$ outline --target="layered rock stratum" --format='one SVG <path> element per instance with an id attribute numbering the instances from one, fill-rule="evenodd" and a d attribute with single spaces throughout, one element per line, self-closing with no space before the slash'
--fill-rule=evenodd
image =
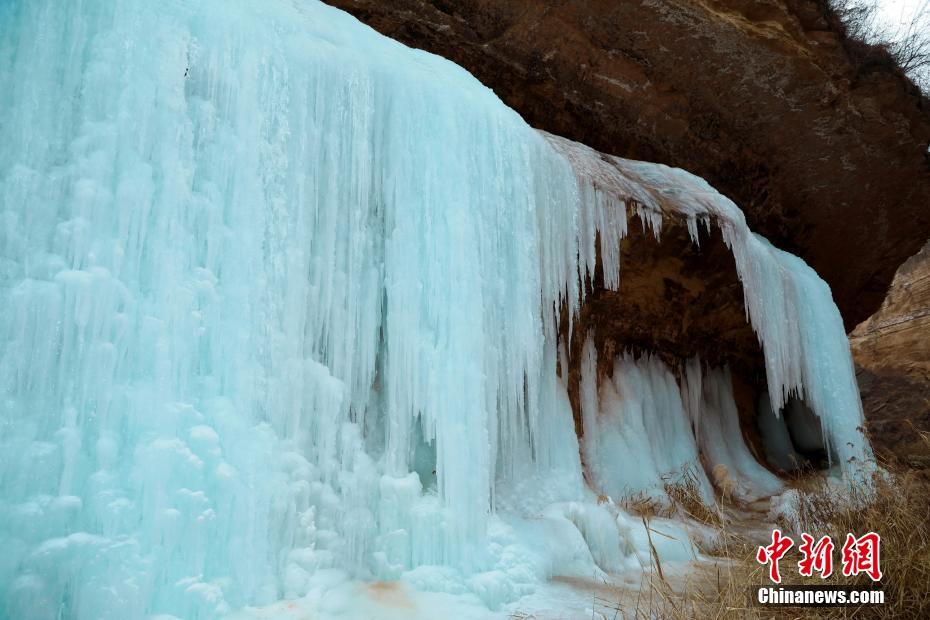
<path id="1" fill-rule="evenodd" d="M 879 311 L 858 326 L 850 335 L 850 341 L 857 368 L 857 377 L 874 444 L 887 455 L 903 459 L 911 466 L 930 470 L 930 241 L 920 251 L 901 266 Z"/>

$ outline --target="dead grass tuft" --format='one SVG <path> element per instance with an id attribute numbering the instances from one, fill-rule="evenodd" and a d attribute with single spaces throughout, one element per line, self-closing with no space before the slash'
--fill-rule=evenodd
<path id="1" fill-rule="evenodd" d="M 686 468 L 673 479 L 665 480 L 664 488 L 674 507 L 685 516 L 704 524 L 715 528 L 723 526 L 723 519 L 716 505 L 708 506 L 702 497 L 699 482 L 692 469 Z"/>

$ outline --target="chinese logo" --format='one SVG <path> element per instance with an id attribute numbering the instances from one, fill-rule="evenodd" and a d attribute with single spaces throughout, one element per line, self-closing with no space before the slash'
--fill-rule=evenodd
<path id="1" fill-rule="evenodd" d="M 841 550 L 842 574 L 848 577 L 864 573 L 874 581 L 879 581 L 882 576 L 880 565 L 880 536 L 872 531 L 858 538 L 852 533 L 848 533 Z M 834 544 L 830 536 L 824 536 L 815 542 L 814 536 L 804 533 L 801 536 L 802 541 L 798 548 L 803 557 L 797 563 L 800 575 L 811 577 L 816 571 L 823 580 L 833 574 L 833 558 Z M 760 564 L 769 566 L 769 577 L 773 583 L 782 583 L 779 562 L 795 544 L 791 537 L 783 535 L 779 528 L 772 531 L 772 544 L 759 547 L 755 558 Z"/>

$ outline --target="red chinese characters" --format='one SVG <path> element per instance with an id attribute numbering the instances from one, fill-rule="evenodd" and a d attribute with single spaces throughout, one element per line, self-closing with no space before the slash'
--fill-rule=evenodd
<path id="1" fill-rule="evenodd" d="M 794 541 L 790 537 L 784 536 L 780 530 L 774 529 L 772 533 L 772 543 L 767 546 L 758 548 L 756 559 L 761 564 L 770 564 L 769 571 L 771 580 L 775 583 L 781 583 L 781 576 L 779 570 L 778 562 L 788 551 L 794 545 Z"/>
<path id="2" fill-rule="evenodd" d="M 803 541 L 798 548 L 804 557 L 798 562 L 800 575 L 811 577 L 815 569 L 820 575 L 824 580 L 833 573 L 833 555 L 834 545 L 830 536 L 824 536 L 814 545 L 814 537 L 804 532 L 801 536 Z"/>
<path id="3" fill-rule="evenodd" d="M 844 576 L 854 576 L 864 572 L 874 581 L 879 581 L 882 576 L 880 565 L 880 536 L 876 533 L 870 532 L 857 539 L 852 533 L 847 534 L 846 540 L 842 548 L 842 571 Z"/>
<path id="4" fill-rule="evenodd" d="M 879 581 L 882 576 L 880 564 L 880 535 L 872 531 L 858 538 L 852 533 L 848 534 L 841 550 L 842 574 L 848 577 L 865 573 L 874 581 Z M 823 580 L 833 574 L 833 553 L 835 546 L 830 536 L 824 536 L 815 542 L 814 537 L 807 533 L 801 533 L 802 541 L 798 548 L 803 558 L 798 562 L 799 574 L 810 578 L 816 571 Z M 781 583 L 779 562 L 795 544 L 791 537 L 783 535 L 779 528 L 772 531 L 772 544 L 758 548 L 756 559 L 760 564 L 769 565 L 769 574 L 772 582 Z"/>

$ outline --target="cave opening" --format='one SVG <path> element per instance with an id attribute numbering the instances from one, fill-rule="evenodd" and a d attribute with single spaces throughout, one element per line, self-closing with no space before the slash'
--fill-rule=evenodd
<path id="1" fill-rule="evenodd" d="M 814 470 L 824 470 L 829 468 L 830 462 L 827 445 L 820 420 L 802 397 L 795 395 L 790 396 L 785 404 L 777 413 L 773 412 L 767 392 L 763 392 L 759 399 L 757 422 L 759 433 L 763 442 L 763 451 L 767 464 L 777 472 L 784 474 Z"/>
<path id="2" fill-rule="evenodd" d="M 699 227 L 697 242 L 693 239 L 684 220 L 673 215 L 664 217 L 658 236 L 630 209 L 629 231 L 620 243 L 620 285 L 616 291 L 605 287 L 600 253 L 592 280 L 585 283 L 586 297 L 571 327 L 564 311 L 560 333 L 568 354 L 568 388 L 583 464 L 590 483 L 597 458 L 585 452 L 585 435 L 603 431 L 584 414 L 583 366 L 587 339 L 591 339 L 596 353 L 596 384 L 615 382 L 620 399 L 624 397 L 622 382 L 615 377 L 620 359 L 657 360 L 674 374 L 681 390 L 681 408 L 690 416 L 701 463 L 710 480 L 720 492 L 719 459 L 708 442 L 700 442 L 701 429 L 712 421 L 695 419 L 697 406 L 688 406 L 689 367 L 696 365 L 705 378 L 715 369 L 725 369 L 738 426 L 735 432 L 745 446 L 746 455 L 724 459 L 730 467 L 753 470 L 757 479 L 771 473 L 782 478 L 800 471 L 826 468 L 828 460 L 819 419 L 801 398 L 791 397 L 777 418 L 771 414 L 763 353 L 758 337 L 748 321 L 740 282 L 733 256 L 717 226 Z M 726 421 L 721 419 L 720 439 L 725 438 Z"/>

